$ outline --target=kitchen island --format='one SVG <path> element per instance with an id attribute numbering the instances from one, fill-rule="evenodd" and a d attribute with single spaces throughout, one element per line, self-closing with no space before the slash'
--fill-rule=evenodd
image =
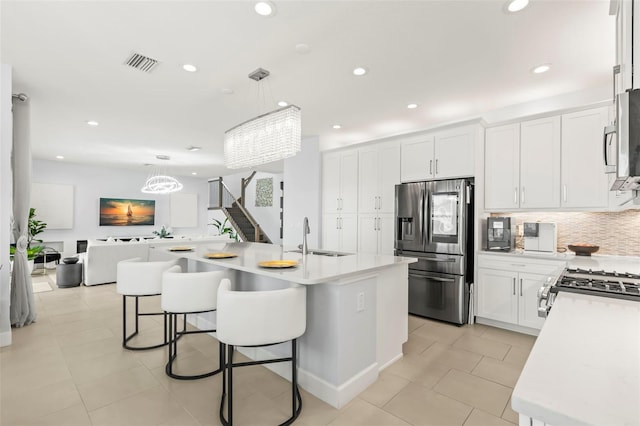
<path id="1" fill-rule="evenodd" d="M 170 251 L 170 247 L 158 247 L 151 249 L 161 251 L 162 256 L 170 255 L 187 259 L 191 272 L 225 269 L 234 284 L 246 290 L 278 289 L 293 283 L 307 286 L 307 326 L 305 334 L 299 339 L 299 382 L 301 387 L 335 407 L 342 407 L 376 380 L 380 371 L 402 357 L 402 345 L 408 339 L 408 264 L 416 260 L 411 258 L 362 254 L 335 256 L 309 254 L 303 259 L 303 255 L 276 245 L 253 243 L 220 243 L 189 244 L 190 251 Z M 241 348 L 242 352 L 251 358 L 281 356 L 289 350 L 287 344 L 264 348 Z M 215 328 L 215 313 L 201 314 L 189 320 L 198 328 Z M 259 267 L 257 263 L 270 260 L 296 260 L 299 266 L 279 269 Z M 204 254 L 217 252 L 233 253 L 236 257 L 221 259 L 209 259 Z M 287 366 L 269 365 L 269 368 L 287 378 L 290 370 Z"/>

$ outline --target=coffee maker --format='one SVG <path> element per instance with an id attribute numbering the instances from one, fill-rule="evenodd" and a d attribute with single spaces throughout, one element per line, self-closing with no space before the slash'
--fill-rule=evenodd
<path id="1" fill-rule="evenodd" d="M 512 223 L 510 217 L 487 217 L 487 250 L 492 251 L 504 251 L 506 252 L 511 251 L 514 241 L 514 234 L 512 231 Z"/>

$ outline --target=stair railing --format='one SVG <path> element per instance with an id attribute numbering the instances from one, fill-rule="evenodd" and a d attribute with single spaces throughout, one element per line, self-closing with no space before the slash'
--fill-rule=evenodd
<path id="1" fill-rule="evenodd" d="M 260 239 L 261 227 L 253 217 L 243 205 L 239 203 L 224 183 L 222 177 L 218 177 L 208 181 L 210 185 L 210 194 L 209 209 L 222 209 L 237 230 L 241 229 L 240 228 L 227 211 L 227 208 L 231 208 L 235 204 L 242 212 L 250 223 L 254 228 L 254 241 L 258 242 Z M 266 234 L 263 234 L 265 240 L 269 243 L 271 243 L 271 241 Z"/>

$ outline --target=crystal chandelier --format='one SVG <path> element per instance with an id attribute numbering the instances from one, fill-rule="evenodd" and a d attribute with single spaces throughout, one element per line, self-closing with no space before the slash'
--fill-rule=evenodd
<path id="1" fill-rule="evenodd" d="M 292 157 L 301 151 L 301 115 L 300 108 L 294 105 L 290 105 L 258 116 L 234 127 L 225 132 L 224 143 L 225 166 L 231 169 L 250 167 Z M 248 75 L 254 80 L 259 81 L 268 76 L 269 72 L 261 68 Z"/>
<path id="2" fill-rule="evenodd" d="M 141 190 L 142 193 L 157 194 L 166 194 L 179 191 L 183 188 L 183 184 L 178 181 L 177 179 L 158 169 L 155 169 L 149 176 Z M 162 160 L 169 160 L 171 157 L 164 155 L 157 155 L 156 158 Z"/>

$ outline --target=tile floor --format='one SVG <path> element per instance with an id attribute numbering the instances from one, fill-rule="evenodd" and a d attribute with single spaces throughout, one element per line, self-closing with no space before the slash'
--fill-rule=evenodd
<path id="1" fill-rule="evenodd" d="M 46 276 L 34 277 L 34 281 L 50 280 L 53 290 L 35 294 L 38 312 L 37 324 L 13 330 L 13 345 L 0 349 L 0 424 L 9 426 L 44 425 L 171 425 L 182 426 L 219 424 L 217 412 L 220 394 L 220 377 L 188 382 L 169 379 L 163 371 L 167 353 L 164 348 L 141 352 L 124 351 L 121 347 L 121 297 L 115 293 L 115 284 L 59 289 L 55 285 L 55 271 L 49 271 Z M 481 426 L 517 424 L 517 415 L 510 408 L 510 395 L 535 339 L 529 336 L 481 325 L 458 327 L 409 316 L 409 339 L 404 348 L 405 357 L 381 373 L 379 380 L 339 411 L 303 391 L 303 410 L 296 425 L 450 425 Z M 289 405 L 288 382 L 260 366 L 239 369 L 236 378 L 235 407 L 243 407 L 234 414 L 238 425 L 276 425 L 287 417 Z M 208 367 L 217 356 L 216 341 L 205 335 L 186 336 L 180 344 L 182 362 L 177 364 L 177 371 L 186 372 Z M 142 335 L 141 339 L 152 339 L 162 331 L 160 318 L 145 317 L 141 325 L 152 332 Z M 154 305 L 153 301 L 147 299 L 145 305 Z"/>

